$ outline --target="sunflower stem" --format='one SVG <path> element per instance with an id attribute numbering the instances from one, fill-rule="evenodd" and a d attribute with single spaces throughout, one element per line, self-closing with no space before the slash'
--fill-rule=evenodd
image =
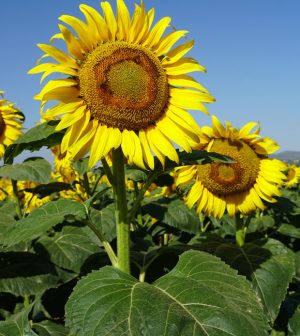
<path id="1" fill-rule="evenodd" d="M 115 205 L 117 240 L 117 246 L 118 268 L 124 272 L 130 274 L 130 227 L 127 214 L 128 212 L 127 205 L 126 192 L 125 177 L 124 160 L 124 156 L 121 147 L 120 147 L 115 150 L 112 150 L 113 174 L 113 186 L 115 201 Z"/>
<path id="2" fill-rule="evenodd" d="M 246 231 L 247 228 L 245 227 L 243 219 L 239 213 L 238 212 L 235 216 L 236 231 L 235 236 L 237 245 L 241 248 L 244 244 L 245 243 Z"/>

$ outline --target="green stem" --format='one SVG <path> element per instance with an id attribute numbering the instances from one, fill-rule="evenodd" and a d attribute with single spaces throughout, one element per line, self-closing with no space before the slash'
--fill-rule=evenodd
<path id="1" fill-rule="evenodd" d="M 156 172 L 155 174 L 151 174 L 148 179 L 143 185 L 141 189 L 139 191 L 136 197 L 133 205 L 128 216 L 128 222 L 130 223 L 135 216 L 140 206 L 141 202 L 143 199 L 145 193 L 154 180 L 158 177 L 158 174 Z"/>
<path id="2" fill-rule="evenodd" d="M 103 175 L 100 173 L 96 180 L 92 190 L 91 192 L 91 196 L 93 196 L 96 190 L 100 180 Z"/>
<path id="3" fill-rule="evenodd" d="M 238 212 L 235 216 L 236 230 L 235 236 L 236 238 L 236 242 L 239 247 L 241 247 L 243 246 L 245 242 L 246 230 L 247 229 L 244 224 L 243 217 L 242 219 L 240 215 Z"/>
<path id="4" fill-rule="evenodd" d="M 84 188 L 86 192 L 88 195 L 89 196 L 93 195 L 91 193 L 91 191 L 90 186 L 87 173 L 84 173 L 83 176 L 83 182 Z"/>
<path id="5" fill-rule="evenodd" d="M 101 231 L 91 220 L 87 220 L 86 222 L 87 224 L 93 232 L 94 232 L 101 242 L 111 262 L 114 267 L 118 267 L 118 261 L 117 257 L 110 244 L 105 238 Z"/>
<path id="6" fill-rule="evenodd" d="M 105 158 L 104 158 L 102 159 L 101 159 L 104 171 L 108 179 L 108 180 L 112 186 L 114 185 L 115 181 L 114 182 L 114 177 L 112 171 L 107 162 Z"/>
<path id="7" fill-rule="evenodd" d="M 127 215 L 128 210 L 127 207 L 126 190 L 125 179 L 124 160 L 124 156 L 121 147 L 117 149 L 112 151 L 113 173 L 113 186 L 115 201 L 115 205 L 117 240 L 117 248 L 118 264 L 118 268 L 124 272 L 130 274 L 130 227 Z"/>
<path id="8" fill-rule="evenodd" d="M 13 179 L 11 180 L 12 184 L 14 197 L 16 201 L 16 212 L 19 219 L 23 218 L 22 217 L 22 212 L 21 203 L 19 198 L 19 194 L 17 185 L 17 181 Z"/>

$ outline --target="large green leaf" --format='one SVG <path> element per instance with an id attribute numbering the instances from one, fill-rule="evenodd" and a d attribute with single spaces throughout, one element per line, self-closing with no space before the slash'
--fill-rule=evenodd
<path id="1" fill-rule="evenodd" d="M 158 220 L 163 223 L 186 232 L 193 233 L 198 233 L 200 229 L 200 223 L 199 218 L 194 209 L 189 209 L 181 200 L 174 198 L 161 198 L 154 202 L 149 203 L 143 206 L 143 212 L 145 212 Z"/>
<path id="2" fill-rule="evenodd" d="M 38 150 L 44 146 L 51 147 L 55 145 L 60 144 L 65 131 L 55 132 L 55 128 L 59 121 L 54 121 L 49 121 L 36 126 L 30 129 L 23 135 L 7 148 L 5 152 L 4 161 L 7 164 L 11 164 L 14 158 L 25 150 L 34 151 Z"/>
<path id="3" fill-rule="evenodd" d="M 11 293 L 17 296 L 31 295 L 36 294 L 56 285 L 58 278 L 54 266 L 37 255 L 27 252 L 7 252 L 5 253 L 0 253 L 0 292 L 6 292 Z"/>
<path id="4" fill-rule="evenodd" d="M 299 304 L 295 312 L 292 317 L 289 321 L 288 326 L 288 332 L 289 330 L 288 336 L 299 336 L 300 334 L 300 304 Z"/>
<path id="5" fill-rule="evenodd" d="M 45 320 L 45 321 L 40 322 L 38 323 L 34 323 L 32 326 L 32 328 L 38 332 L 39 336 L 66 336 L 70 335 L 68 330 L 67 328 L 63 326 L 50 321 Z"/>
<path id="6" fill-rule="evenodd" d="M 85 232 L 82 228 L 73 226 L 65 226 L 61 232 L 57 232 L 54 236 L 48 237 L 49 236 L 44 236 L 37 241 L 37 250 L 44 250 L 48 254 L 51 261 L 55 264 L 65 269 L 71 270 L 75 272 L 79 273 L 81 267 L 84 262 L 90 255 L 99 251 L 99 246 L 92 241 Z M 41 249 L 40 244 L 43 248 Z"/>
<path id="7" fill-rule="evenodd" d="M 60 199 L 57 201 L 52 201 L 39 208 L 34 210 L 25 218 L 16 222 L 8 227 L 2 235 L 0 243 L 8 247 L 23 241 L 30 241 L 38 237 L 52 227 L 63 222 L 68 215 L 77 216 L 84 218 L 85 216 L 85 207 L 79 203 L 66 199 Z"/>
<path id="8" fill-rule="evenodd" d="M 214 253 L 231 266 L 239 271 L 239 274 L 244 275 L 252 282 L 253 287 L 259 296 L 264 306 L 265 311 L 270 321 L 274 321 L 279 311 L 280 306 L 286 295 L 287 290 L 295 272 L 295 258 L 293 253 L 280 242 L 276 240 L 270 239 L 269 240 L 246 244 L 241 248 L 235 245 L 226 243 L 220 244 L 216 249 Z"/>
<path id="9" fill-rule="evenodd" d="M 51 170 L 51 166 L 45 159 L 39 158 L 31 158 L 22 163 L 17 164 L 13 165 L 5 165 L 0 168 L 0 176 L 9 179 L 17 180 L 22 181 L 32 181 L 42 183 L 48 183 L 50 179 Z"/>
<path id="10" fill-rule="evenodd" d="M 78 282 L 66 306 L 66 324 L 72 331 L 82 335 L 94 336 L 98 335 L 117 336 L 124 335 L 141 336 L 175 335 L 188 336 L 194 335 L 217 336 L 227 335 L 236 336 L 245 335 L 262 336 L 267 335 L 267 325 L 258 300 L 247 281 L 219 259 L 207 253 L 195 251 L 190 251 L 181 255 L 179 262 L 171 272 L 156 281 L 153 285 L 139 282 L 134 278 L 112 267 L 107 266 L 98 271 L 94 271 Z"/>

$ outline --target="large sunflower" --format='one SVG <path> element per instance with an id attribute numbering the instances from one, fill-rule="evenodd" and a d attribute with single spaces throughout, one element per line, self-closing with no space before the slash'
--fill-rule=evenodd
<path id="1" fill-rule="evenodd" d="M 153 153 L 164 165 L 165 157 L 177 162 L 178 158 L 173 141 L 187 151 L 198 142 L 199 127 L 186 109 L 197 110 L 208 113 L 203 103 L 209 103 L 215 100 L 208 91 L 187 74 L 194 71 L 205 71 L 205 68 L 192 58 L 184 56 L 193 46 L 193 41 L 188 41 L 173 48 L 179 39 L 186 36 L 187 31 L 179 30 L 164 34 L 171 21 L 170 17 L 165 17 L 152 26 L 154 15 L 154 9 L 146 12 L 143 3 L 136 5 L 131 19 L 128 9 L 122 0 L 117 0 L 116 15 L 114 15 L 111 5 L 107 2 L 100 3 L 104 15 L 88 5 L 80 4 L 80 9 L 85 17 L 85 22 L 75 17 L 64 15 L 59 18 L 62 22 L 70 26 L 72 30 L 63 25 L 59 24 L 60 33 L 53 36 L 66 42 L 67 53 L 51 45 L 42 44 L 38 45 L 45 53 L 43 57 L 51 57 L 58 62 L 41 63 L 28 73 L 44 72 L 42 79 L 55 72 L 63 74 L 64 78 L 50 80 L 36 97 L 42 101 L 42 106 L 50 100 L 60 101 L 57 105 L 51 107 L 43 114 L 48 118 L 62 116 L 56 130 L 67 129 L 61 145 L 63 151 L 70 150 L 75 160 L 90 152 L 89 166 L 94 166 L 97 161 L 107 155 L 111 149 L 121 147 L 128 162 L 144 168 L 154 168 Z"/>
<path id="2" fill-rule="evenodd" d="M 3 99 L 3 91 L 0 91 L 0 160 L 3 156 L 6 147 L 10 145 L 16 140 L 17 140 L 22 133 L 21 131 L 24 118 L 23 114 L 16 108 L 15 108 L 13 104 L 7 100 Z"/>
<path id="3" fill-rule="evenodd" d="M 226 209 L 231 217 L 237 213 L 248 214 L 257 209 L 265 209 L 265 202 L 276 202 L 275 196 L 280 196 L 279 188 L 282 184 L 285 178 L 284 172 L 285 164 L 279 160 L 267 158 L 267 155 L 276 151 L 279 147 L 273 140 L 259 136 L 259 128 L 257 123 L 251 122 L 242 127 L 240 130 L 233 128 L 231 124 L 227 122 L 224 127 L 217 118 L 212 116 L 212 128 L 208 127 L 202 127 L 201 143 L 203 144 L 202 149 L 231 157 L 234 162 L 229 164 L 223 163 L 215 163 L 180 167 L 177 172 L 178 176 L 176 182 L 177 186 L 194 183 L 186 197 L 187 206 L 191 207 L 196 203 L 196 209 L 199 214 L 201 212 L 218 218 L 222 217 Z M 251 131 L 256 127 L 256 131 Z"/>

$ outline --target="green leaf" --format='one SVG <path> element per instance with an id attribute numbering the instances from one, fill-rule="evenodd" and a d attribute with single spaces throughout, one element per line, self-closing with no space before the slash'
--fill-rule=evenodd
<path id="1" fill-rule="evenodd" d="M 87 335 L 91 336 L 102 335 L 108 335 L 112 336 L 127 335 L 137 336 L 144 335 L 153 335 L 209 336 L 224 335 L 239 336 L 245 334 L 255 336 L 262 336 L 267 335 L 268 326 L 266 322 L 259 303 L 248 282 L 218 258 L 203 252 L 190 251 L 181 255 L 179 262 L 171 272 L 156 281 L 153 285 L 139 282 L 131 276 L 115 268 L 107 266 L 98 271 L 94 271 L 79 281 L 69 299 L 66 305 L 66 325 L 80 336 Z"/>
<path id="2" fill-rule="evenodd" d="M 265 216 L 255 218 L 251 218 L 250 223 L 247 230 L 247 233 L 258 232 L 262 232 L 274 226 L 275 225 L 275 221 L 274 217 L 267 215 L 263 215 Z"/>
<path id="3" fill-rule="evenodd" d="M 80 176 L 82 176 L 89 171 L 90 171 L 90 169 L 88 165 L 89 158 L 87 157 L 82 159 L 74 161 L 72 164 L 73 168 L 77 171 Z"/>
<path id="4" fill-rule="evenodd" d="M 129 166 L 126 166 L 125 173 L 127 178 L 133 181 L 138 182 L 142 182 L 146 181 L 147 177 L 147 175 L 143 170 Z"/>
<path id="5" fill-rule="evenodd" d="M 100 230 L 108 242 L 111 242 L 116 236 L 116 229 L 115 225 L 116 221 L 115 216 L 115 207 L 113 203 L 100 210 L 97 210 L 93 208 L 90 208 L 89 213 L 90 219 L 94 225 L 96 225 Z"/>
<path id="6" fill-rule="evenodd" d="M 38 336 L 35 332 L 34 333 L 30 327 L 30 325 L 28 319 L 28 315 L 31 309 L 32 309 L 32 305 L 31 305 L 26 308 L 20 312 L 11 316 L 8 320 L 0 322 L 0 336 Z"/>
<path id="7" fill-rule="evenodd" d="M 99 251 L 99 246 L 92 241 L 91 240 L 82 228 L 73 226 L 65 226 L 61 232 L 57 232 L 54 236 L 48 237 L 49 236 L 44 236 L 37 241 L 37 251 L 41 250 L 41 247 L 49 256 L 51 261 L 62 268 L 70 270 L 79 273 L 82 265 L 84 262 L 90 255 Z"/>
<path id="8" fill-rule="evenodd" d="M 283 224 L 278 228 L 278 232 L 279 232 L 284 235 L 295 238 L 300 239 L 300 228 L 297 228 L 293 225 L 287 224 Z"/>
<path id="9" fill-rule="evenodd" d="M 38 332 L 39 336 L 66 336 L 70 335 L 68 329 L 62 325 L 46 320 L 38 323 L 34 323 L 32 326 L 32 328 Z"/>
<path id="10" fill-rule="evenodd" d="M 58 278 L 54 266 L 37 255 L 27 252 L 8 252 L 4 253 L 0 253 L 0 292 L 4 292 L 11 293 L 17 296 L 34 295 L 56 285 Z"/>
<path id="11" fill-rule="evenodd" d="M 36 126 L 30 129 L 23 135 L 7 148 L 5 152 L 4 159 L 5 164 L 11 164 L 13 161 L 13 159 L 25 150 L 34 151 L 38 150 L 44 146 L 51 147 L 61 143 L 65 131 L 55 132 L 55 128 L 59 121 L 53 120 L 54 121 L 49 121 Z"/>
<path id="12" fill-rule="evenodd" d="M 16 203 L 12 201 L 8 200 L 0 207 L 0 238 L 3 233 L 4 229 L 6 228 L 15 222 L 16 208 Z"/>
<path id="13" fill-rule="evenodd" d="M 199 218 L 194 209 L 190 209 L 180 200 L 176 199 L 176 196 L 171 198 L 161 198 L 155 202 L 147 203 L 143 208 L 143 212 L 149 213 L 149 215 L 170 226 L 183 231 L 191 233 L 198 233 L 200 229 L 200 223 Z"/>
<path id="14" fill-rule="evenodd" d="M 41 183 L 45 183 L 49 182 L 50 178 L 51 170 L 51 166 L 45 159 L 39 158 L 31 158 L 26 161 L 22 163 L 13 165 L 5 165 L 0 168 L 0 176 L 9 179 L 17 180 L 22 181 L 33 181 Z"/>
<path id="15" fill-rule="evenodd" d="M 288 336 L 299 336 L 300 334 L 300 304 L 299 304 L 295 312 L 292 317 L 289 321 L 288 326 Z"/>
<path id="16" fill-rule="evenodd" d="M 253 287 L 263 303 L 265 311 L 270 321 L 274 321 L 278 314 L 280 306 L 286 295 L 287 290 L 295 272 L 295 258 L 293 253 L 280 242 L 272 239 L 266 241 L 259 241 L 252 243 L 245 244 L 242 248 L 231 244 L 221 244 L 215 249 L 215 254 L 232 267 L 238 270 L 240 275 L 245 275 L 252 283 Z"/>
<path id="17" fill-rule="evenodd" d="M 29 188 L 23 189 L 24 191 L 29 192 L 33 194 L 37 194 L 39 198 L 43 198 L 52 194 L 53 193 L 59 192 L 64 190 L 68 190 L 72 189 L 72 187 L 69 183 L 59 182 L 51 182 L 47 184 L 41 184 L 33 188 Z"/>
<path id="18" fill-rule="evenodd" d="M 25 218 L 18 221 L 14 224 L 8 227 L 6 231 L 3 234 L 0 243 L 8 247 L 19 243 L 23 241 L 30 241 L 38 237 L 52 227 L 63 222 L 68 215 L 77 216 L 85 219 L 85 211 L 84 206 L 79 203 L 66 199 L 60 199 L 57 201 L 52 201 L 37 209 L 35 209 Z"/>

